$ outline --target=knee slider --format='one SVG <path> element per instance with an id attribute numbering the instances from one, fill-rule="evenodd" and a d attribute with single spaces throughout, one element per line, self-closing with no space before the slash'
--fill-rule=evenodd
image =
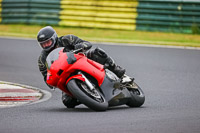
<path id="1" fill-rule="evenodd" d="M 91 50 L 87 53 L 87 57 L 101 64 L 105 64 L 108 56 L 107 55 L 104 50 L 98 47 L 95 49 Z"/>

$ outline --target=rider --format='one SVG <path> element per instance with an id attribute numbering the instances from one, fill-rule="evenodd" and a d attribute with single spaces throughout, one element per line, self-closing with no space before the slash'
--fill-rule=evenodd
<path id="1" fill-rule="evenodd" d="M 58 37 L 56 31 L 50 26 L 46 26 L 39 31 L 37 36 L 37 40 L 42 49 L 43 49 L 40 56 L 39 55 L 38 63 L 39 69 L 42 74 L 44 78 L 45 83 L 46 83 L 47 69 L 45 64 L 48 54 L 54 49 L 58 47 L 65 47 L 65 49 L 69 50 L 73 50 L 77 49 L 82 48 L 85 50 L 86 50 L 86 55 L 88 58 L 93 60 L 103 65 L 107 66 L 107 68 L 117 75 L 120 78 L 124 75 L 125 71 L 126 70 L 122 68 L 114 63 L 113 59 L 106 54 L 105 51 L 99 48 L 91 49 L 92 45 L 90 42 L 86 41 L 85 41 L 74 35 L 69 35 Z M 77 105 L 80 104 L 77 100 L 77 99 L 71 97 L 64 93 L 62 95 L 62 100 L 64 105 L 69 108 L 73 108 Z M 52 87 L 48 85 L 51 89 Z"/>

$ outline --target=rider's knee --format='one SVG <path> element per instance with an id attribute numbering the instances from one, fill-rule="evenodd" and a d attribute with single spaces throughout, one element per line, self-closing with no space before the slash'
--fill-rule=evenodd
<path id="1" fill-rule="evenodd" d="M 86 54 L 88 58 L 93 60 L 101 64 L 105 64 L 107 60 L 108 56 L 104 50 L 98 47 L 97 48 L 90 50 L 86 53 Z"/>

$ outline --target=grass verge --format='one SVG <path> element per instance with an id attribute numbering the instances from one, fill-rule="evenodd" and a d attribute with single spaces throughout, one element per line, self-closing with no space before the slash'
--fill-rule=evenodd
<path id="1" fill-rule="evenodd" d="M 134 31 L 129 31 L 102 29 L 79 28 L 65 27 L 60 27 L 54 26 L 56 27 L 53 27 L 57 32 L 60 37 L 62 35 L 73 34 L 85 40 L 99 42 L 109 42 L 120 43 L 141 44 L 145 44 L 164 45 L 177 46 L 196 47 L 200 47 L 200 35 L 184 34 L 170 33 L 154 32 Z M 22 37 L 29 38 L 36 38 L 38 31 L 44 26 L 30 25 L 7 25 L 1 24 L 0 27 L 0 36 Z"/>

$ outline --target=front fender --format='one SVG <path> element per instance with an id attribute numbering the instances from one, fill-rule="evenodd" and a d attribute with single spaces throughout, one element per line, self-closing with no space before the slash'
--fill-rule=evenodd
<path id="1" fill-rule="evenodd" d="M 73 79 L 77 79 L 82 81 L 85 82 L 85 78 L 81 76 L 83 75 L 81 74 L 77 74 L 79 75 L 75 75 L 71 77 L 66 81 L 66 86 L 70 80 Z"/>

